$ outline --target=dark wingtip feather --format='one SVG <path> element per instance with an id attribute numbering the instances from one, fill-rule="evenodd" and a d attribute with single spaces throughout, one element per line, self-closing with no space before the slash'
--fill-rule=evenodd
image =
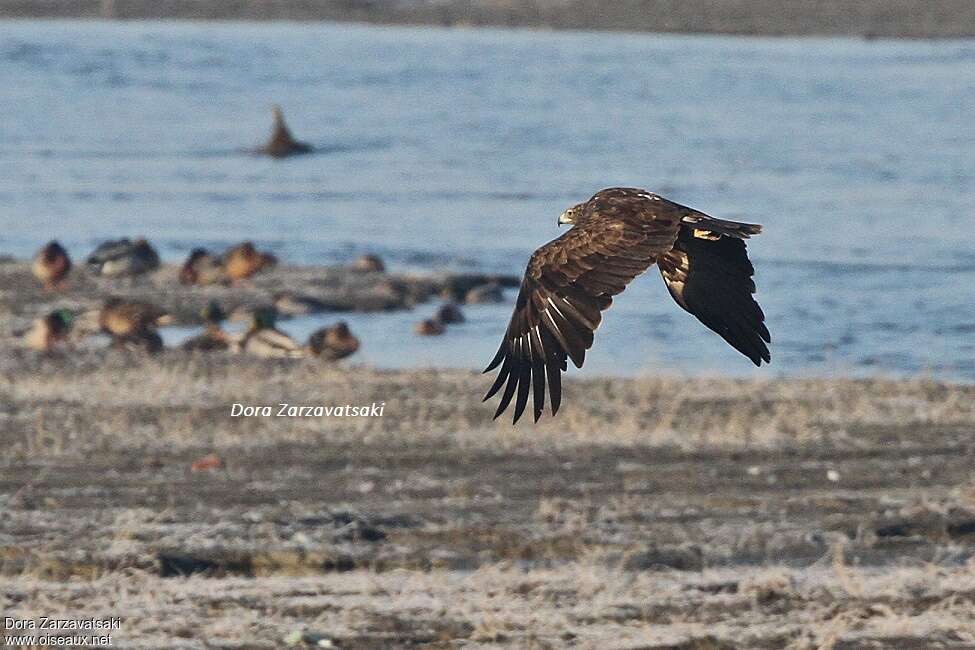
<path id="1" fill-rule="evenodd" d="M 510 371 L 510 362 L 506 360 L 505 364 L 502 367 L 494 383 L 481 402 L 486 401 L 495 395 L 502 386 L 509 375 Z"/>
<path id="2" fill-rule="evenodd" d="M 501 398 L 498 408 L 495 414 L 495 418 L 497 417 L 507 409 L 511 401 L 518 383 L 518 376 L 512 376 L 513 373 L 509 373 L 506 386 Z"/>
<path id="3" fill-rule="evenodd" d="M 532 365 L 533 393 L 533 408 L 534 422 L 537 423 L 544 410 L 545 394 L 545 380 L 546 372 L 544 363 L 537 362 Z"/>
<path id="4" fill-rule="evenodd" d="M 531 366 L 527 363 L 523 362 L 518 378 L 517 376 L 518 385 L 518 389 L 513 421 L 514 425 L 520 419 L 526 408 L 531 387 Z"/>
<path id="5" fill-rule="evenodd" d="M 505 356 L 505 343 L 502 343 L 497 352 L 495 356 L 490 363 L 481 374 L 485 374 L 497 368 Z"/>
<path id="6" fill-rule="evenodd" d="M 550 359 L 546 365 L 546 370 L 549 388 L 550 403 L 552 415 L 556 415 L 560 405 L 561 399 L 561 371 L 554 363 L 556 359 Z"/>

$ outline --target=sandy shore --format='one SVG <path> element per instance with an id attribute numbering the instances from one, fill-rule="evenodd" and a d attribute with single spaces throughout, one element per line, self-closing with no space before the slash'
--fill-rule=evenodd
<path id="1" fill-rule="evenodd" d="M 523 27 L 570 29 L 766 35 L 836 35 L 874 37 L 942 38 L 975 36 L 975 4 L 967 0 L 749 0 L 629 0 L 606 2 L 599 0 L 536 0 L 516 2 L 505 0 L 444 0 L 422 1 L 398 0 L 303 0 L 295 3 L 276 0 L 1 0 L 0 17 L 56 17 L 133 19 L 300 20 L 350 21 L 389 24 L 418 24 Z"/>
<path id="2" fill-rule="evenodd" d="M 564 411 L 537 424 L 494 422 L 480 398 L 489 380 L 471 371 L 380 371 L 354 365 L 326 365 L 311 359 L 276 361 L 226 355 L 204 357 L 170 350 L 155 358 L 109 350 L 46 357 L 4 346 L 0 358 L 0 609 L 8 616 L 122 617 L 113 645 L 126 648 L 279 648 L 287 638 L 309 648 L 322 637 L 342 648 L 738 648 L 970 647 L 974 643 L 972 545 L 975 535 L 975 496 L 970 468 L 975 432 L 975 388 L 932 381 L 601 379 L 567 381 Z M 230 417 L 232 403 L 276 406 L 283 402 L 295 405 L 385 405 L 382 417 Z M 193 463 L 213 454 L 220 466 L 194 471 Z"/>

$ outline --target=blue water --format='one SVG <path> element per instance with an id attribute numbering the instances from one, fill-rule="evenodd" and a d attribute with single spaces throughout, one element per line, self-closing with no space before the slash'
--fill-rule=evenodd
<path id="1" fill-rule="evenodd" d="M 943 378 L 975 378 L 975 41 L 921 42 L 703 37 L 293 24 L 7 22 L 0 27 L 0 253 L 26 256 L 52 236 L 63 240 L 79 258 L 105 237 L 146 234 L 174 262 L 198 244 L 217 248 L 250 237 L 293 263 L 339 263 L 367 251 L 382 254 L 394 270 L 434 271 L 445 268 L 520 273 L 532 249 L 557 235 L 556 215 L 606 185 L 640 185 L 721 217 L 761 222 L 767 231 L 749 245 L 774 342 L 772 367 L 759 371 L 672 303 L 655 271 L 636 281 L 609 312 L 587 363 L 592 374 L 729 373 L 901 375 L 920 372 Z M 363 360 L 382 366 L 439 365 L 477 368 L 491 358 L 511 309 L 508 305 L 475 309 L 470 323 L 437 340 L 413 338 L 408 329 L 420 313 L 351 318 L 364 339 Z M 281 103 L 295 133 L 323 152 L 282 162 L 257 158 L 243 152 L 266 137 L 271 103 Z M 316 323 L 292 322 L 302 333 Z"/>

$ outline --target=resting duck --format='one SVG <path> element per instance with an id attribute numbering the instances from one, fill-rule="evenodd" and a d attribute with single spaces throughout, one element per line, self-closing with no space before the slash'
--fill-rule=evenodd
<path id="1" fill-rule="evenodd" d="M 277 258 L 271 254 L 258 252 L 251 241 L 247 241 L 239 245 L 231 248 L 223 255 L 223 273 L 232 283 L 237 284 L 249 278 L 261 270 L 274 266 L 277 262 Z"/>
<path id="2" fill-rule="evenodd" d="M 181 345 L 182 350 L 206 352 L 227 350 L 230 346 L 231 342 L 230 336 L 222 329 L 221 324 L 225 319 L 225 314 L 217 302 L 211 301 L 201 312 L 205 327 L 203 333 L 187 340 Z"/>
<path id="3" fill-rule="evenodd" d="M 441 323 L 448 324 L 463 323 L 465 318 L 460 308 L 456 304 L 448 303 L 441 306 L 437 311 L 434 318 Z"/>
<path id="4" fill-rule="evenodd" d="M 262 153 L 275 158 L 281 158 L 310 153 L 314 150 L 309 144 L 295 140 L 285 122 L 281 108 L 275 104 L 272 108 L 274 122 L 272 134 L 264 146 L 258 149 L 258 153 Z"/>
<path id="5" fill-rule="evenodd" d="M 437 320 L 433 319 L 426 319 L 417 324 L 414 328 L 415 333 L 422 336 L 438 336 L 443 334 L 447 331 L 445 325 Z"/>
<path id="6" fill-rule="evenodd" d="M 251 327 L 244 336 L 240 344 L 240 350 L 249 354 L 269 358 L 295 358 L 304 356 L 304 351 L 298 343 L 285 333 L 275 328 L 276 314 L 273 308 L 268 307 L 259 309 L 254 312 Z"/>
<path id="7" fill-rule="evenodd" d="M 385 272 L 385 265 L 381 258 L 375 255 L 369 254 L 358 257 L 353 263 L 352 268 L 357 271 L 364 272 Z"/>
<path id="8" fill-rule="evenodd" d="M 359 339 L 352 334 L 346 322 L 342 321 L 333 326 L 320 329 L 311 335 L 308 342 L 308 346 L 312 354 L 323 359 L 331 361 L 342 359 L 355 353 L 360 345 Z"/>
<path id="9" fill-rule="evenodd" d="M 102 331 L 114 337 L 126 337 L 153 330 L 159 326 L 169 324 L 173 321 L 172 317 L 164 310 L 150 303 L 136 300 L 128 300 L 116 297 L 112 297 L 105 302 L 98 315 L 98 325 Z"/>
<path id="10" fill-rule="evenodd" d="M 193 249 L 181 268 L 179 275 L 180 283 L 186 285 L 206 285 L 218 283 L 224 279 L 223 269 L 220 260 L 202 248 Z"/>
<path id="11" fill-rule="evenodd" d="M 134 351 L 146 352 L 150 354 L 156 354 L 164 349 L 163 341 L 158 332 L 153 329 L 144 329 L 127 336 L 121 337 L 113 337 L 112 348 Z"/>
<path id="12" fill-rule="evenodd" d="M 135 276 L 157 269 L 161 263 L 158 254 L 143 237 L 134 241 L 124 238 L 119 240 L 106 242 L 98 246 L 87 260 L 88 269 L 95 274 L 107 277 Z"/>
<path id="13" fill-rule="evenodd" d="M 74 313 L 66 309 L 58 309 L 35 321 L 32 326 L 23 336 L 24 343 L 30 348 L 42 352 L 49 351 L 59 344 L 67 341 L 75 318 Z"/>
<path id="14" fill-rule="evenodd" d="M 291 292 L 280 292 L 274 296 L 274 306 L 278 313 L 287 316 L 302 315 L 322 312 L 330 310 L 330 306 L 326 303 L 313 297 L 295 294 Z"/>
<path id="15" fill-rule="evenodd" d="M 52 290 L 62 287 L 64 281 L 71 269 L 72 264 L 66 250 L 56 241 L 51 241 L 38 251 L 33 259 L 32 270 L 35 277 L 43 283 L 45 290 Z"/>
<path id="16" fill-rule="evenodd" d="M 487 304 L 500 303 L 504 301 L 503 289 L 498 283 L 488 283 L 471 288 L 466 294 L 464 299 L 467 304 Z"/>

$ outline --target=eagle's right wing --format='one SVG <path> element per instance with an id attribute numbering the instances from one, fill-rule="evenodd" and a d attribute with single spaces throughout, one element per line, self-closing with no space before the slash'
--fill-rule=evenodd
<path id="1" fill-rule="evenodd" d="M 583 365 L 585 353 L 592 345 L 594 332 L 601 322 L 601 312 L 611 305 L 613 296 L 623 291 L 629 282 L 652 265 L 659 255 L 671 249 L 680 226 L 680 215 L 670 210 L 662 210 L 658 213 L 635 211 L 626 218 L 593 216 L 537 250 L 530 259 L 513 314 L 498 352 L 485 372 L 501 367 L 496 380 L 484 399 L 488 399 L 505 387 L 495 418 L 504 412 L 517 392 L 514 421 L 519 419 L 527 404 L 529 393 L 533 389 L 534 420 L 538 420 L 544 408 L 546 377 L 548 381 L 552 413 L 556 413 L 561 403 L 561 372 L 566 371 L 568 358 L 579 368 Z"/>

